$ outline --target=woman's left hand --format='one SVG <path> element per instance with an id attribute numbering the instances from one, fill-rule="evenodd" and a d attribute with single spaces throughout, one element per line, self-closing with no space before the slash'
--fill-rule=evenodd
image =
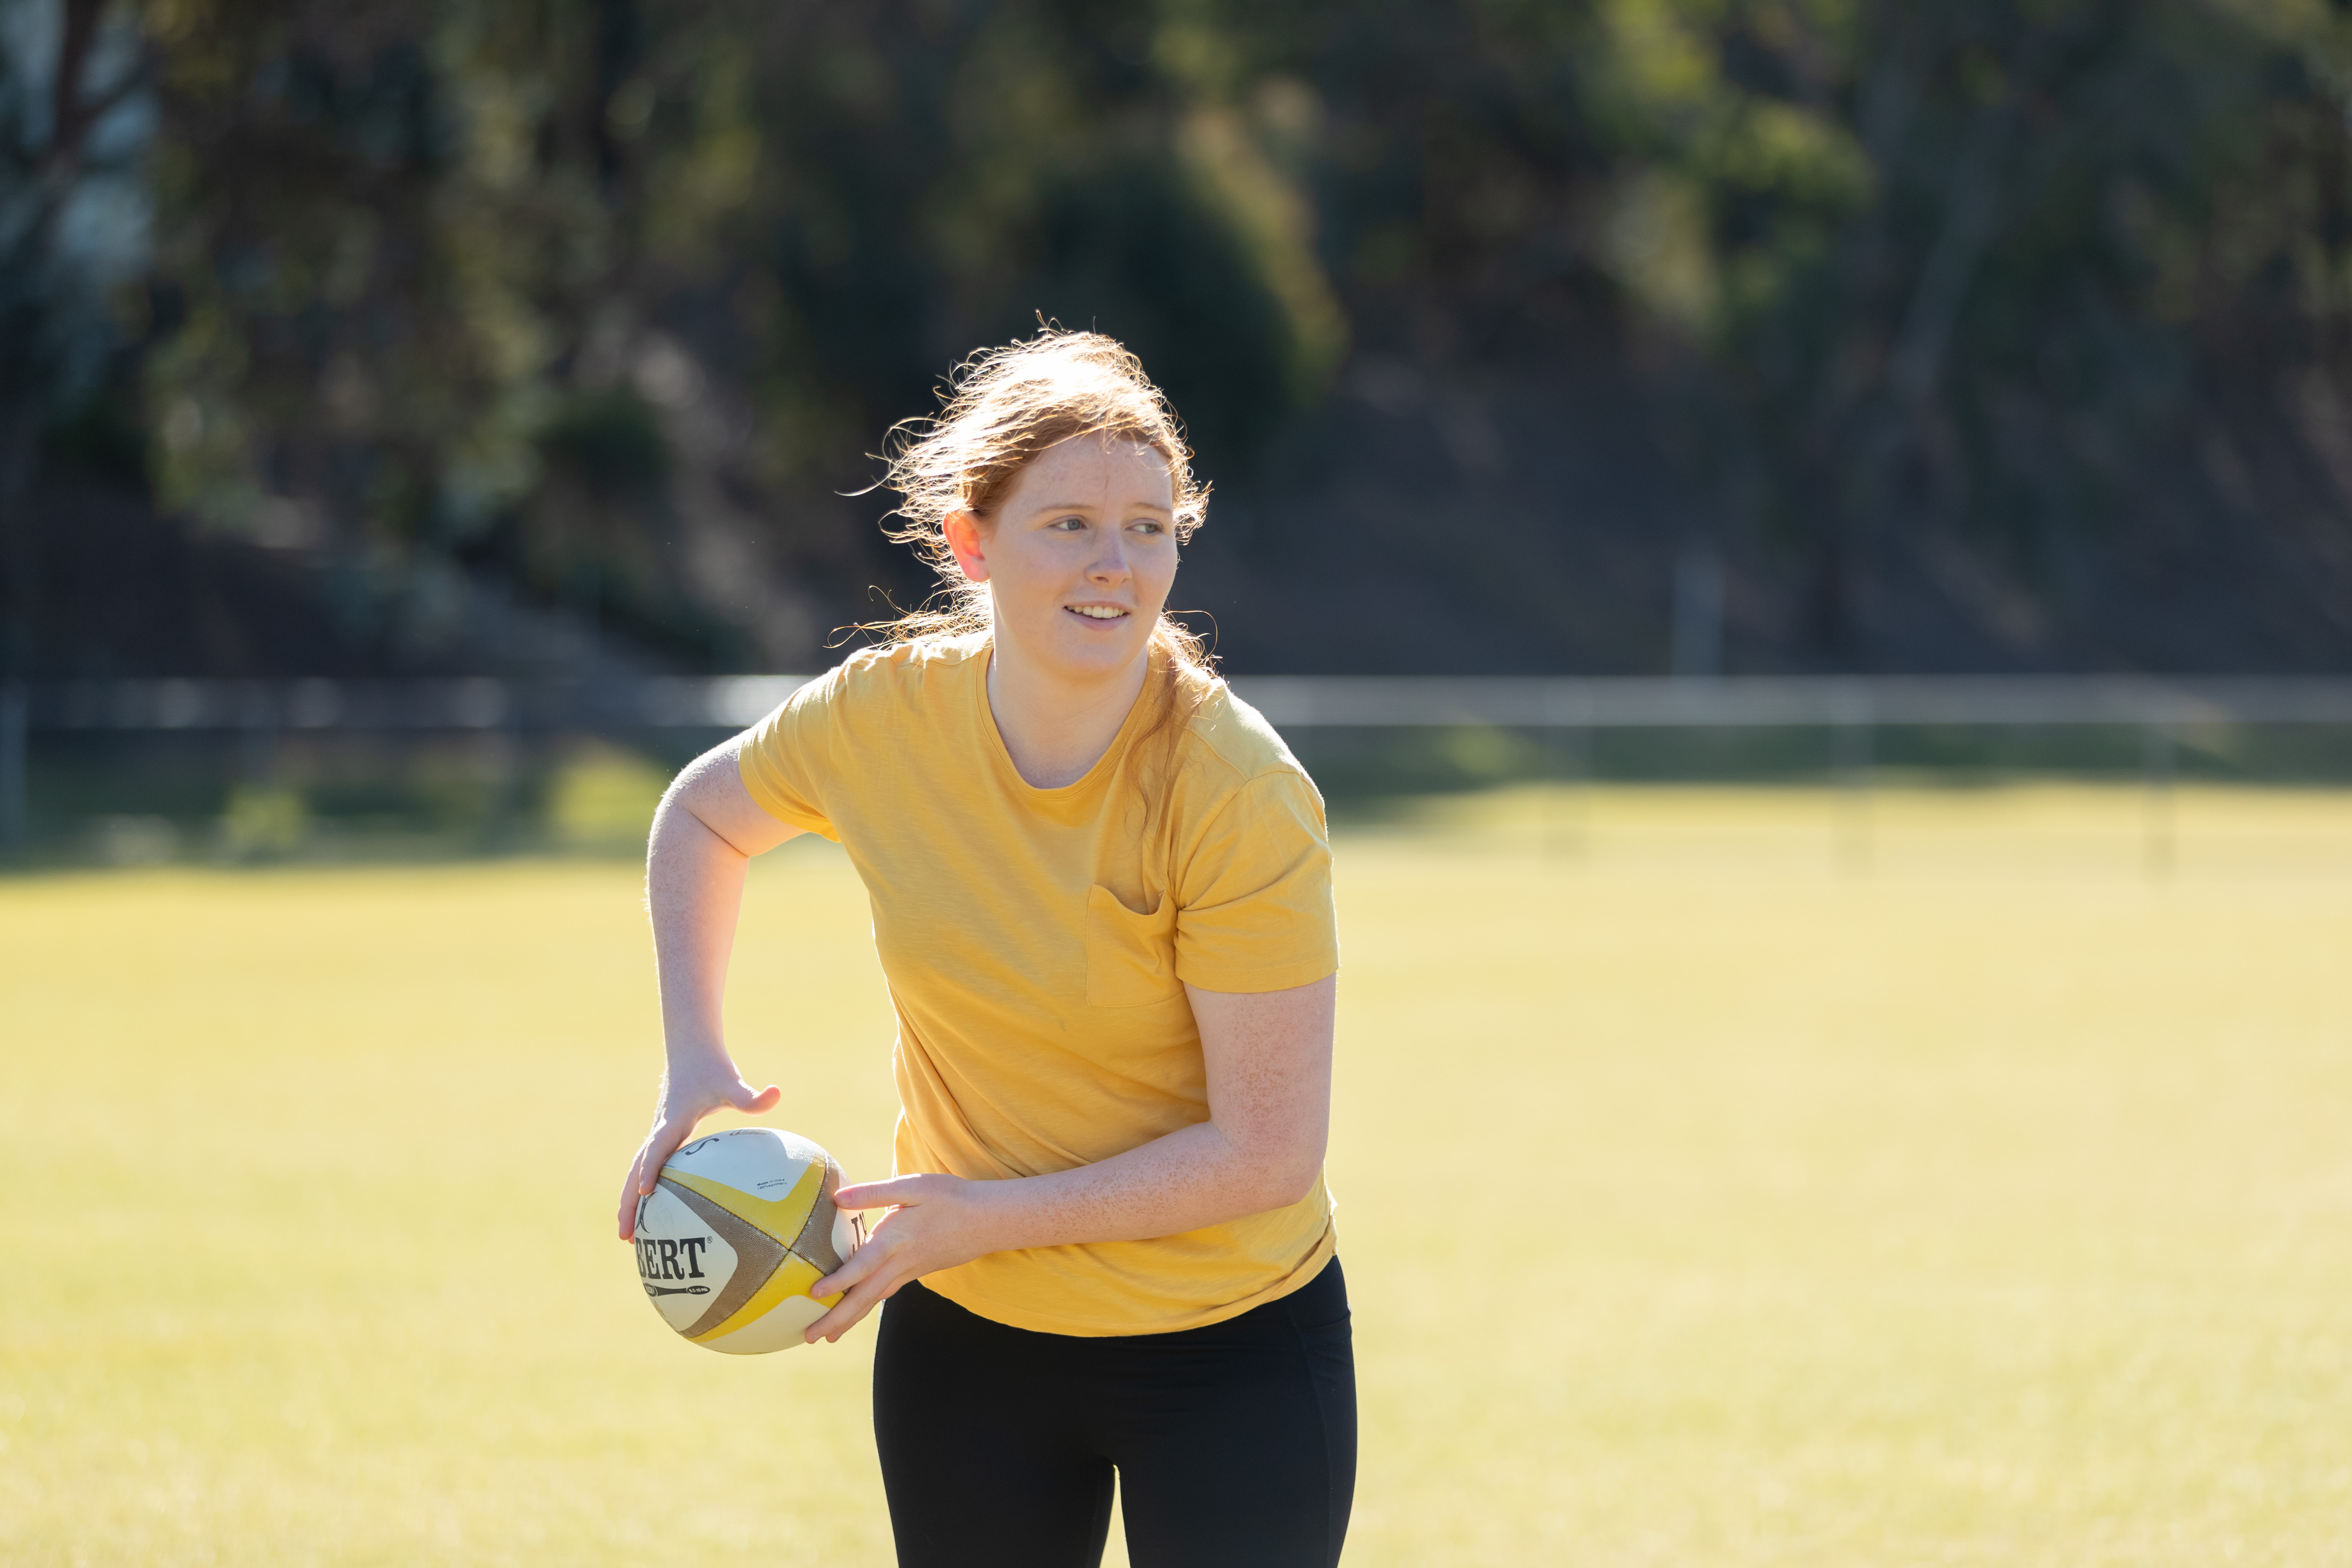
<path id="1" fill-rule="evenodd" d="M 843 1299 L 805 1331 L 805 1343 L 834 1342 L 908 1281 L 971 1260 L 1002 1246 L 986 1235 L 993 1206 L 986 1201 L 986 1189 L 1000 1184 L 972 1181 L 942 1174 L 924 1174 L 842 1186 L 835 1195 L 835 1205 L 845 1210 L 888 1209 L 844 1266 L 811 1287 L 809 1294 L 819 1299 L 841 1291 Z"/>

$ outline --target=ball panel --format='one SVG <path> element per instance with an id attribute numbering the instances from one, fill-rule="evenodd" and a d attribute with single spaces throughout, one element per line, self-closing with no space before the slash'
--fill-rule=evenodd
<path id="1" fill-rule="evenodd" d="M 801 1318 L 802 1330 L 838 1299 L 837 1295 L 820 1304 L 807 1296 L 808 1288 L 823 1277 L 815 1266 L 796 1256 L 789 1255 L 740 1308 L 715 1326 L 692 1336 L 696 1343 L 720 1348 L 714 1343 L 723 1338 L 740 1338 L 745 1333 L 782 1311 L 807 1312 L 795 1302 L 805 1301 L 818 1310 Z M 761 1346 L 765 1350 L 776 1349 L 799 1341 L 797 1332 Z M 735 1353 L 755 1354 L 746 1347 Z"/>
<path id="2" fill-rule="evenodd" d="M 704 1310 L 688 1323 L 672 1325 L 690 1339 L 708 1332 L 740 1310 L 769 1278 L 787 1256 L 786 1249 L 772 1237 L 720 1204 L 665 1174 L 656 1191 L 667 1193 L 698 1219 L 702 1226 L 726 1242 L 736 1258 L 734 1272 L 704 1305 Z"/>
<path id="3" fill-rule="evenodd" d="M 833 1213 L 830 1228 L 830 1240 L 836 1257 L 845 1261 L 863 1243 L 865 1233 L 865 1221 L 862 1215 L 836 1209 Z"/>
<path id="4" fill-rule="evenodd" d="M 836 1238 L 840 1235 L 839 1211 L 833 1203 L 834 1194 L 843 1183 L 841 1168 L 828 1155 L 824 1162 L 821 1188 L 803 1224 L 791 1242 L 791 1250 L 818 1266 L 822 1273 L 828 1274 L 840 1268 L 848 1254 L 837 1246 Z"/>
<path id="5" fill-rule="evenodd" d="M 772 1269 L 742 1270 L 737 1249 L 674 1193 L 659 1188 L 640 1201 L 636 1223 L 636 1249 L 642 1286 L 656 1308 L 671 1328 L 684 1333 L 706 1315 L 715 1298 L 724 1299 L 730 1284 L 748 1275 L 739 1294 L 747 1297 Z"/>
<path id="6" fill-rule="evenodd" d="M 780 1201 L 793 1190 L 810 1166 L 824 1165 L 824 1155 L 811 1145 L 771 1127 L 740 1127 L 697 1139 L 682 1146 L 666 1164 L 666 1174 L 689 1173 L 758 1198 Z"/>
<path id="7" fill-rule="evenodd" d="M 740 1188 L 672 1166 L 665 1168 L 662 1179 L 689 1189 L 772 1237 L 782 1246 L 788 1246 L 802 1234 L 817 1200 L 825 1167 L 817 1165 L 803 1167 L 797 1182 L 777 1197 L 755 1196 Z"/>
<path id="8" fill-rule="evenodd" d="M 825 1305 L 803 1294 L 784 1298 L 764 1316 L 732 1333 L 701 1342 L 707 1348 L 732 1354 L 760 1354 L 803 1344 L 805 1330 L 827 1311 Z"/>

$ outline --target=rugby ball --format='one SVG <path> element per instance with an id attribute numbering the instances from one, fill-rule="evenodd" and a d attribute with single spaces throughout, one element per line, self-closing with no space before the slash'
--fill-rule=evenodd
<path id="1" fill-rule="evenodd" d="M 763 1354 L 802 1344 L 804 1332 L 841 1297 L 813 1298 L 809 1288 L 838 1268 L 865 1238 L 862 1218 L 837 1210 L 832 1197 L 844 1180 L 840 1168 L 821 1146 L 796 1134 L 767 1127 L 740 1127 L 683 1145 L 664 1167 L 655 1191 L 638 1200 L 635 1246 L 642 1285 L 649 1301 L 670 1328 L 691 1343 L 730 1354 Z"/>

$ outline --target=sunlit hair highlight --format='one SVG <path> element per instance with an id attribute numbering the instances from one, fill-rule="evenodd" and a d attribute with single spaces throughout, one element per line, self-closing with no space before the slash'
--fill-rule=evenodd
<path id="1" fill-rule="evenodd" d="M 886 438 L 887 472 L 879 485 L 903 497 L 884 527 L 888 538 L 909 546 L 941 579 L 941 591 L 923 607 L 865 628 L 888 645 L 986 631 L 991 623 L 987 586 L 965 580 L 948 546 L 943 521 L 952 512 L 967 509 L 991 527 L 1023 470 L 1045 452 L 1069 439 L 1093 435 L 1129 440 L 1157 452 L 1168 465 L 1172 485 L 1174 533 L 1181 545 L 1204 522 L 1208 488 L 1197 481 L 1180 421 L 1135 354 L 1108 336 L 1045 326 L 1032 339 L 976 351 L 951 371 L 937 417 L 902 422 Z M 1155 710 L 1137 746 L 1174 737 L 1217 684 L 1202 639 L 1163 612 L 1152 630 L 1146 696 Z"/>

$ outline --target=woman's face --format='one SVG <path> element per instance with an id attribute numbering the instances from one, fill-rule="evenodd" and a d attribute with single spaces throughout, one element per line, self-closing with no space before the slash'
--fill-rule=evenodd
<path id="1" fill-rule="evenodd" d="M 960 512 L 946 518 L 947 539 L 968 579 L 990 584 L 996 642 L 1052 676 L 1085 682 L 1108 678 L 1129 669 L 1144 653 L 1178 567 L 1171 476 L 1165 459 L 1150 447 L 1116 437 L 1081 436 L 1058 444 L 1037 457 L 1018 476 L 991 523 Z"/>

